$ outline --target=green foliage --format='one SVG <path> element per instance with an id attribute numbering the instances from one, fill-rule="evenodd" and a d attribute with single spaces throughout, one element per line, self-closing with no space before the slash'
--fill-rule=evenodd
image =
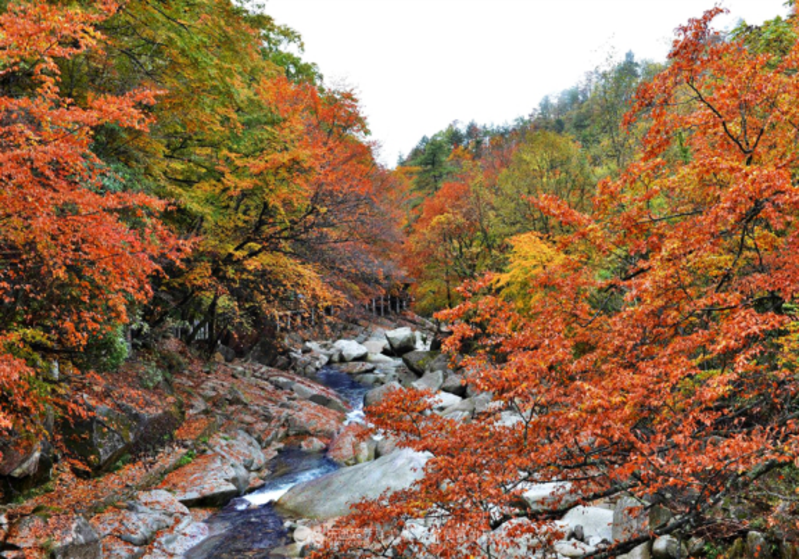
<path id="1" fill-rule="evenodd" d="M 194 450 L 190 449 L 177 461 L 176 466 L 178 468 L 186 466 L 191 463 L 196 457 L 196 453 Z"/>
<path id="2" fill-rule="evenodd" d="M 510 127 L 482 128 L 472 123 L 464 129 L 455 123 L 431 137 L 424 137 L 400 164 L 414 174 L 408 205 L 416 208 L 416 215 L 409 219 L 405 265 L 418 282 L 414 288 L 417 312 L 427 314 L 459 302 L 457 287 L 462 281 L 476 278 L 486 271 L 507 272 L 508 252 L 513 247 L 512 237 L 535 231 L 546 237 L 562 233 L 569 228 L 538 208 L 540 196 L 556 196 L 577 211 L 590 213 L 592 198 L 601 179 L 616 176 L 634 157 L 639 147 L 639 134 L 648 127 L 646 119 L 626 133 L 620 127 L 638 86 L 651 78 L 659 67 L 655 64 L 636 60 L 631 51 L 620 61 L 611 60 L 590 73 L 584 82 L 564 91 L 555 99 L 545 98 L 532 118 L 520 120 Z M 684 145 L 682 149 L 674 148 L 673 157 L 689 159 L 690 154 Z M 522 282 L 514 282 L 513 295 L 525 299 Z M 512 272 L 517 276 L 521 273 L 518 267 Z"/>
<path id="3" fill-rule="evenodd" d="M 588 208 L 595 184 L 585 153 L 574 139 L 566 135 L 546 130 L 529 130 L 517 147 L 508 166 L 502 171 L 497 181 L 495 199 L 493 203 L 495 210 L 493 227 L 499 236 L 504 238 L 530 231 L 537 231 L 543 234 L 552 234 L 557 225 L 535 206 L 535 199 L 544 194 L 557 196 L 567 201 L 576 209 L 583 210 Z"/>
<path id="4" fill-rule="evenodd" d="M 84 370 L 93 370 L 100 373 L 117 371 L 129 355 L 128 345 L 125 338 L 123 325 L 118 325 L 116 328 L 96 333 L 89 337 L 84 350 L 75 357 L 74 361 L 75 365 Z"/>
<path id="5" fill-rule="evenodd" d="M 167 374 L 173 376 L 182 372 L 187 368 L 188 364 L 184 357 L 178 353 L 167 349 L 158 351 L 157 358 L 160 365 Z"/>
<path id="6" fill-rule="evenodd" d="M 167 376 L 163 370 L 153 361 L 144 360 L 139 375 L 139 380 L 143 388 L 150 390 L 154 388 L 167 379 Z"/>
<path id="7" fill-rule="evenodd" d="M 113 473 L 120 470 L 132 462 L 132 458 L 130 454 L 123 454 L 111 467 L 110 469 Z"/>
<path id="8" fill-rule="evenodd" d="M 712 542 L 706 542 L 703 548 L 703 552 L 705 556 L 709 559 L 717 559 L 723 553 L 723 549 L 718 543 Z"/>
<path id="9" fill-rule="evenodd" d="M 797 39 L 796 34 L 789 21 L 778 16 L 771 20 L 766 21 L 760 26 L 749 26 L 745 21 L 741 21 L 731 32 L 731 39 L 743 39 L 746 45 L 755 52 L 760 53 L 776 55 L 775 60 L 771 63 L 773 68 L 789 51 Z"/>
<path id="10" fill-rule="evenodd" d="M 35 498 L 55 491 L 55 482 L 51 480 L 44 484 L 30 489 L 15 496 L 12 501 L 15 504 L 20 504 Z M 37 506 L 34 510 L 34 514 L 47 515 L 59 510 L 53 507 Z"/>
<path id="11" fill-rule="evenodd" d="M 661 66 L 649 61 L 638 61 L 632 52 L 627 52 L 622 61 L 609 57 L 605 64 L 588 73 L 584 82 L 562 92 L 556 101 L 546 96 L 542 101 L 532 119 L 532 128 L 548 130 L 573 137 L 583 149 L 583 155 L 590 164 L 594 177 L 594 182 L 607 176 L 614 176 L 633 158 L 640 135 L 625 133 L 621 128 L 622 118 L 629 108 L 635 92 L 640 84 L 650 80 Z"/>

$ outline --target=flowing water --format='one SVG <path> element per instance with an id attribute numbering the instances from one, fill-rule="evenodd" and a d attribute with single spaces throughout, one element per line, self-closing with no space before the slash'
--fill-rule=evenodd
<path id="1" fill-rule="evenodd" d="M 338 465 L 320 453 L 306 453 L 297 448 L 286 448 L 266 466 L 272 473 L 267 479 L 265 485 L 254 492 L 234 500 L 221 510 L 205 520 L 210 529 L 211 536 L 185 554 L 186 559 L 207 559 L 216 558 L 225 559 L 238 557 L 257 558 L 267 558 L 272 549 L 288 543 L 287 533 L 283 526 L 284 520 L 274 509 L 273 503 L 296 484 L 311 480 L 338 469 Z M 325 367 L 316 374 L 314 380 L 332 389 L 353 408 L 347 416 L 347 423 L 363 421 L 363 396 L 371 388 L 357 382 L 351 377 L 331 367 Z"/>

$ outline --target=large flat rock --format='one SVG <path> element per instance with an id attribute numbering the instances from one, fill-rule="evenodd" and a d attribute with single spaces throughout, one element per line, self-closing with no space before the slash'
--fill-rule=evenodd
<path id="1" fill-rule="evenodd" d="M 578 525 L 583 527 L 584 536 L 587 542 L 590 538 L 603 539 L 611 542 L 613 537 L 612 531 L 614 511 L 605 508 L 588 506 L 577 506 L 569 511 L 562 519 L 569 527 L 573 529 Z"/>
<path id="2" fill-rule="evenodd" d="M 415 349 L 416 339 L 414 332 L 408 327 L 402 327 L 384 333 L 387 340 L 392 351 L 397 355 L 402 355 Z"/>
<path id="3" fill-rule="evenodd" d="M 419 376 L 424 374 L 428 365 L 434 361 L 439 356 L 439 352 L 416 350 L 401 355 L 403 362 L 408 368 Z"/>
<path id="4" fill-rule="evenodd" d="M 249 476 L 246 470 L 242 465 L 230 462 L 218 454 L 212 453 L 196 457 L 191 463 L 167 475 L 159 487 L 172 492 L 176 499 L 186 506 L 223 506 L 232 498 L 242 494 L 249 486 Z"/>
<path id="5" fill-rule="evenodd" d="M 341 360 L 347 362 L 360 360 L 366 358 L 369 352 L 368 349 L 356 341 L 352 340 L 337 340 L 334 345 L 341 353 Z"/>
<path id="6" fill-rule="evenodd" d="M 374 499 L 386 491 L 392 492 L 407 488 L 423 477 L 423 468 L 430 455 L 407 449 L 400 449 L 388 455 L 367 463 L 341 469 L 316 479 L 295 486 L 281 497 L 277 504 L 279 508 L 289 513 L 303 518 L 328 519 L 345 515 L 350 512 L 350 506 L 365 499 Z"/>

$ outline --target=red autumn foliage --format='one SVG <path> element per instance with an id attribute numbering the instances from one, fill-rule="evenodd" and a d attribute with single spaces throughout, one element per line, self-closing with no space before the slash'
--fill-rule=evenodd
<path id="1" fill-rule="evenodd" d="M 145 108 L 155 102 L 155 92 L 140 89 L 125 94 L 90 97 L 81 105 L 61 95 L 59 62 L 100 47 L 101 36 L 95 26 L 114 13 L 118 5 L 106 1 L 89 8 L 35 1 L 13 4 L 0 17 L 0 48 L 2 92 L 0 99 L 0 224 L 0 346 L 0 430 L 34 424 L 43 392 L 30 387 L 48 364 L 36 360 L 82 349 L 91 335 L 100 335 L 112 324 L 127 322 L 129 305 L 145 301 L 150 292 L 148 277 L 159 270 L 154 259 L 175 249 L 174 241 L 154 216 L 164 208 L 164 203 L 134 191 L 113 191 L 106 186 L 114 175 L 91 151 L 93 132 L 101 124 L 145 131 L 150 121 Z M 17 82 L 27 84 L 24 94 L 14 89 Z"/>
<path id="2" fill-rule="evenodd" d="M 492 392 L 496 405 L 467 424 L 428 413 L 429 405 L 414 391 L 396 391 L 373 412 L 371 420 L 410 447 L 432 453 L 423 482 L 410 489 L 361 506 L 342 524 L 362 537 L 332 545 L 328 553 L 337 557 L 381 555 L 391 546 L 407 553 L 447 557 L 486 556 L 485 533 L 519 516 L 533 520 L 518 531 L 543 535 L 542 527 L 569 508 L 557 503 L 541 512 L 519 504 L 525 482 L 569 482 L 571 496 L 583 502 L 628 493 L 667 505 L 674 518 L 657 533 L 700 526 L 714 505 L 772 468 L 794 462 L 799 454 L 796 297 L 799 286 L 799 194 L 793 181 L 797 165 L 796 124 L 799 120 L 799 41 L 783 54 L 761 54 L 740 40 L 724 40 L 711 28 L 716 9 L 678 29 L 668 68 L 639 90 L 628 124 L 644 113 L 651 119 L 642 154 L 617 180 L 600 183 L 591 216 L 582 214 L 552 196 L 538 199 L 538 208 L 569 225 L 569 231 L 552 239 L 562 255 L 530 279 L 531 300 L 525 309 L 496 295 L 490 277 L 463 287 L 464 304 L 438 315 L 454 324 L 449 349 L 473 348 L 465 362 L 469 382 L 478 390 Z M 427 518 L 434 535 L 424 541 L 403 530 L 414 518 Z M 607 553 L 623 553 L 649 537 L 620 544 Z"/>

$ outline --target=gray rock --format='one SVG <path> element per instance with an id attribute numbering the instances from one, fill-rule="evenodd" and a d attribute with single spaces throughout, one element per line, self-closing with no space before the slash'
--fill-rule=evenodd
<path id="1" fill-rule="evenodd" d="M 333 395 L 319 387 L 315 387 L 296 382 L 291 388 L 300 398 L 311 401 L 315 403 L 334 410 L 345 413 L 349 410 L 346 405 Z"/>
<path id="2" fill-rule="evenodd" d="M 623 555 L 619 555 L 618 559 L 650 559 L 651 557 L 652 542 L 646 542 L 636 547 L 628 553 Z"/>
<path id="3" fill-rule="evenodd" d="M 450 372 L 451 373 L 445 373 L 445 378 L 440 388 L 442 391 L 454 394 L 461 397 L 465 397 L 467 387 L 463 382 L 463 378 L 460 376 Z"/>
<path id="4" fill-rule="evenodd" d="M 554 548 L 557 553 L 563 556 L 573 558 L 581 557 L 597 550 L 595 548 L 585 543 L 576 540 L 574 541 L 559 541 L 554 544 Z"/>
<path id="5" fill-rule="evenodd" d="M 394 376 L 403 387 L 410 388 L 415 381 L 419 379 L 416 373 L 412 372 L 403 364 L 402 364 L 394 369 Z"/>
<path id="6" fill-rule="evenodd" d="M 439 354 L 438 352 L 425 351 L 421 350 L 415 350 L 402 355 L 402 361 L 409 369 L 419 376 L 423 375 L 427 367 Z"/>
<path id="7" fill-rule="evenodd" d="M 468 421 L 474 416 L 475 406 L 473 399 L 465 399 L 450 406 L 441 411 L 440 416 L 460 421 Z"/>
<path id="8" fill-rule="evenodd" d="M 695 556 L 700 555 L 703 551 L 707 543 L 705 539 L 700 537 L 695 536 L 690 538 L 687 545 L 688 551 L 691 556 Z"/>
<path id="9" fill-rule="evenodd" d="M 397 355 L 403 355 L 403 354 L 414 350 L 416 342 L 416 337 L 410 327 L 404 327 L 386 332 L 385 336 L 393 353 Z"/>
<path id="10" fill-rule="evenodd" d="M 172 492 L 176 499 L 186 506 L 223 506 L 233 498 L 243 493 L 249 487 L 249 475 L 247 471 L 241 464 L 233 463 L 214 453 L 197 456 L 191 463 L 169 474 L 159 487 Z"/>
<path id="11" fill-rule="evenodd" d="M 429 390 L 435 392 L 439 390 L 443 383 L 444 379 L 442 371 L 428 371 L 418 380 L 414 382 L 412 386 L 420 390 Z"/>
<path id="12" fill-rule="evenodd" d="M 578 524 L 578 525 L 574 526 L 569 537 L 566 539 L 572 539 L 583 542 L 586 540 L 585 533 L 583 526 Z"/>
<path id="13" fill-rule="evenodd" d="M 401 538 L 410 546 L 406 549 L 405 556 L 428 558 L 430 556 L 424 551 L 437 542 L 438 539 L 435 530 L 423 519 L 412 519 L 405 522 L 405 526 L 401 533 Z"/>
<path id="14" fill-rule="evenodd" d="M 101 470 L 112 464 L 129 450 L 133 442 L 136 426 L 134 422 L 124 414 L 105 406 L 99 406 L 93 409 L 93 415 L 85 419 L 72 422 L 62 422 L 62 430 L 70 450 L 79 456 L 95 470 Z"/>
<path id="15" fill-rule="evenodd" d="M 42 453 L 41 449 L 42 443 L 38 443 L 34 446 L 34 450 L 26 457 L 23 460 L 17 467 L 8 474 L 10 477 L 21 478 L 34 475 L 37 471 Z"/>
<path id="16" fill-rule="evenodd" d="M 360 360 L 366 358 L 369 352 L 368 349 L 359 343 L 353 340 L 338 340 L 334 345 L 341 353 L 341 360 L 347 362 Z"/>
<path id="17" fill-rule="evenodd" d="M 295 542 L 293 543 L 277 547 L 271 550 L 269 554 L 270 557 L 281 558 L 297 558 L 302 557 L 302 551 L 305 545 L 301 543 Z"/>
<path id="18" fill-rule="evenodd" d="M 583 526 L 578 524 L 579 525 L 574 526 L 570 533 L 567 537 L 567 539 L 573 539 L 578 541 L 585 542 L 585 532 Z"/>
<path id="19" fill-rule="evenodd" d="M 369 353 L 366 359 L 367 362 L 383 367 L 388 366 L 392 366 L 396 363 L 395 359 L 389 356 L 382 354 Z"/>
<path id="20" fill-rule="evenodd" d="M 276 358 L 273 366 L 277 369 L 284 370 L 288 370 L 291 365 L 290 359 L 283 355 L 281 355 Z"/>
<path id="21" fill-rule="evenodd" d="M 188 551 L 207 539 L 210 534 L 209 526 L 203 522 L 194 522 L 191 517 L 186 517 L 169 533 L 164 535 L 157 540 L 153 546 L 155 551 L 148 553 L 147 557 L 153 559 L 162 557 L 167 558 L 174 558 L 183 557 Z"/>
<path id="22" fill-rule="evenodd" d="M 169 519 L 161 515 L 136 514 L 125 510 L 130 518 L 127 520 L 123 520 L 123 524 L 131 531 L 125 534 L 114 534 L 124 542 L 139 546 L 147 545 L 151 542 L 154 535 L 159 531 L 170 527 L 172 524 Z"/>
<path id="23" fill-rule="evenodd" d="M 288 378 L 279 376 L 271 377 L 267 379 L 269 383 L 283 390 L 291 390 L 295 383 L 295 381 Z"/>
<path id="24" fill-rule="evenodd" d="M 385 378 L 384 376 L 371 373 L 356 376 L 358 382 L 364 385 L 369 386 L 373 386 L 385 383 L 384 382 Z"/>
<path id="25" fill-rule="evenodd" d="M 389 455 L 397 449 L 397 442 L 395 438 L 389 436 L 385 436 L 376 441 L 375 457 L 378 458 Z"/>
<path id="26" fill-rule="evenodd" d="M 582 530 L 585 539 L 587 540 L 593 537 L 604 539 L 610 542 L 612 538 L 613 511 L 599 507 L 577 506 L 569 511 L 562 519 L 568 526 L 574 530 L 579 526 Z"/>
<path id="27" fill-rule="evenodd" d="M 95 559 L 102 556 L 102 548 L 100 538 L 92 526 L 82 516 L 59 515 L 45 518 L 40 516 L 30 516 L 23 519 L 12 529 L 4 543 L 6 547 L 28 550 L 34 553 L 38 550 L 44 534 L 49 541 L 49 553 L 48 557 L 56 559 Z"/>
<path id="28" fill-rule="evenodd" d="M 7 496 L 27 491 L 51 479 L 54 460 L 54 452 L 51 444 L 45 438 L 38 441 L 24 441 L 19 436 L 12 434 L 0 438 L 0 492 L 4 492 Z"/>
<path id="29" fill-rule="evenodd" d="M 438 392 L 429 398 L 433 405 L 432 408 L 433 412 L 439 414 L 448 408 L 449 408 L 462 402 L 461 398 L 452 394 L 444 392 Z"/>
<path id="30" fill-rule="evenodd" d="M 348 374 L 359 375 L 372 372 L 377 368 L 375 364 L 367 362 L 353 362 L 337 365 L 336 368 L 340 371 Z"/>
<path id="31" fill-rule="evenodd" d="M 135 406 L 123 400 L 124 396 L 117 401 L 116 408 L 95 405 L 90 398 L 84 396 L 83 399 L 91 413 L 86 418 L 62 417 L 57 425 L 65 445 L 95 471 L 105 470 L 116 463 L 121 457 L 136 450 L 163 443 L 181 422 L 181 414 L 173 404 L 164 403 L 159 405 L 135 402 Z"/>
<path id="32" fill-rule="evenodd" d="M 167 491 L 155 490 L 156 491 L 140 492 L 135 500 L 128 503 L 128 509 L 111 508 L 91 519 L 91 524 L 104 541 L 104 547 L 108 544 L 112 545 L 114 552 L 109 554 L 121 557 L 127 557 L 131 551 L 129 547 L 117 544 L 118 541 L 137 546 L 142 546 L 150 544 L 158 532 L 173 527 L 182 519 L 190 515 L 189 510 Z M 109 536 L 113 537 L 106 540 Z"/>
<path id="33" fill-rule="evenodd" d="M 75 521 L 69 528 L 68 532 L 61 535 L 51 548 L 50 555 L 51 559 L 93 559 L 102 553 L 100 539 L 89 523 L 83 517 L 77 517 Z"/>
<path id="34" fill-rule="evenodd" d="M 401 389 L 400 384 L 395 381 L 371 390 L 364 395 L 364 407 L 370 407 L 378 403 L 384 399 L 386 395 L 395 390 Z"/>
<path id="35" fill-rule="evenodd" d="M 539 512 L 556 509 L 574 502 L 578 499 L 578 496 L 570 491 L 572 486 L 570 482 L 548 482 L 544 483 L 536 483 L 528 485 L 522 496 L 527 506 L 534 512 Z"/>
<path id="36" fill-rule="evenodd" d="M 652 548 L 652 557 L 655 559 L 687 559 L 687 550 L 678 539 L 670 535 L 666 535 L 657 538 L 653 543 Z"/>
<path id="37" fill-rule="evenodd" d="M 475 410 L 475 414 L 483 413 L 488 410 L 492 403 L 493 399 L 493 394 L 487 392 L 483 392 L 469 398 L 474 402 Z"/>
<path id="38" fill-rule="evenodd" d="M 149 512 L 153 513 L 169 515 L 174 517 L 183 516 L 190 514 L 189 510 L 170 493 L 168 491 L 156 489 L 157 490 L 142 491 L 137 494 L 133 506 L 140 507 Z"/>
<path id="39" fill-rule="evenodd" d="M 244 406 L 249 404 L 248 399 L 236 385 L 231 385 L 228 389 L 225 395 L 225 399 L 229 404 L 234 405 L 239 405 Z"/>
<path id="40" fill-rule="evenodd" d="M 440 371 L 445 374 L 449 369 L 450 359 L 446 354 L 440 353 L 437 351 L 431 351 L 438 354 L 426 365 L 426 371 Z"/>
<path id="41" fill-rule="evenodd" d="M 301 449 L 305 452 L 312 453 L 318 453 L 324 451 L 327 445 L 322 441 L 317 438 L 313 437 L 305 438 L 300 445 Z"/>
<path id="42" fill-rule="evenodd" d="M 530 525 L 531 521 L 526 518 L 515 518 L 504 523 L 497 529 L 480 537 L 478 543 L 484 549 L 489 549 L 496 554 L 490 556 L 505 559 L 542 559 L 546 556 L 541 554 L 542 542 L 535 536 L 529 533 L 520 536 L 508 537 L 507 531 L 517 529 L 523 525 Z"/>
<path id="43" fill-rule="evenodd" d="M 520 423 L 524 423 L 524 417 L 519 413 L 515 411 L 511 410 L 505 410 L 500 413 L 500 416 L 496 423 L 498 425 L 506 427 L 512 427 Z"/>
<path id="44" fill-rule="evenodd" d="M 242 430 L 239 430 L 234 433 L 228 435 L 220 433 L 215 434 L 209 441 L 209 446 L 218 454 L 231 463 L 236 463 L 240 464 L 249 471 L 260 471 L 265 465 L 263 454 L 260 444 L 251 436 Z"/>
<path id="45" fill-rule="evenodd" d="M 146 547 L 136 546 L 120 539 L 115 536 L 108 536 L 102 539 L 102 559 L 139 559 L 145 555 Z"/>
<path id="46" fill-rule="evenodd" d="M 333 518 L 349 514 L 351 505 L 367 498 L 376 498 L 385 492 L 392 492 L 407 488 L 423 477 L 423 470 L 430 454 L 416 452 L 409 449 L 401 449 L 371 462 L 341 469 L 316 479 L 296 485 L 280 498 L 277 504 L 279 508 L 303 518 L 324 519 Z"/>
<path id="47" fill-rule="evenodd" d="M 304 543 L 309 540 L 313 537 L 313 531 L 306 526 L 298 526 L 294 531 L 292 535 L 293 541 L 300 543 Z"/>
<path id="48" fill-rule="evenodd" d="M 341 465 L 350 466 L 361 463 L 367 462 L 375 458 L 376 442 L 370 438 L 360 439 L 365 434 L 366 428 L 359 424 L 349 424 L 339 433 L 336 436 L 331 443 L 327 455 L 328 458 Z"/>
<path id="49" fill-rule="evenodd" d="M 387 345 L 387 340 L 368 340 L 362 343 L 362 345 L 367 348 L 370 355 L 374 354 L 377 355 L 382 354 L 382 352 Z"/>
<path id="50" fill-rule="evenodd" d="M 319 405 L 311 401 L 307 401 L 288 408 L 292 410 L 284 415 L 288 428 L 287 432 L 288 436 L 303 435 L 309 435 L 321 438 L 329 438 L 335 435 L 345 418 L 344 414 Z"/>
<path id="51" fill-rule="evenodd" d="M 650 507 L 648 512 L 649 524 L 650 529 L 656 529 L 666 525 L 670 522 L 673 517 L 673 515 L 669 509 L 659 504 L 657 504 Z"/>
<path id="52" fill-rule="evenodd" d="M 613 542 L 623 542 L 647 534 L 649 529 L 648 522 L 648 514 L 645 508 L 646 503 L 634 498 L 625 496 L 619 499 L 614 509 L 613 516 L 613 531 L 612 529 Z"/>
<path id="53" fill-rule="evenodd" d="M 236 358 L 236 354 L 235 350 L 224 345 L 219 345 L 217 350 L 223 357 L 226 362 L 230 363 Z"/>

